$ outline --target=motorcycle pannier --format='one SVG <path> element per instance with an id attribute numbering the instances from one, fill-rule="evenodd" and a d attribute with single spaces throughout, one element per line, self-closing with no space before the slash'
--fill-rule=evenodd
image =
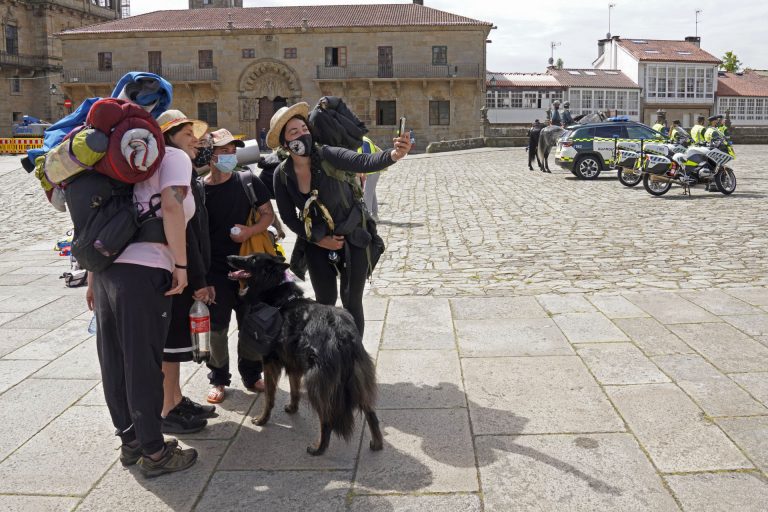
<path id="1" fill-rule="evenodd" d="M 645 170 L 649 173 L 659 175 L 663 175 L 669 170 L 671 165 L 671 161 L 667 158 L 655 155 L 646 155 L 646 166 Z"/>

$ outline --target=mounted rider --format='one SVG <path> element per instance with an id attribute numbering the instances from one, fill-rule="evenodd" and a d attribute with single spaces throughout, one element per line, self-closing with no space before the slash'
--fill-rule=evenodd
<path id="1" fill-rule="evenodd" d="M 571 114 L 569 109 L 570 107 L 570 103 L 566 101 L 563 105 L 564 110 L 562 114 L 562 123 L 565 128 L 573 124 L 574 124 L 574 120 Z"/>

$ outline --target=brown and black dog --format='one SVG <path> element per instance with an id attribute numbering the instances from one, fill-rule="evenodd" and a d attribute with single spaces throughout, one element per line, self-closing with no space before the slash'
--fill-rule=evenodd
<path id="1" fill-rule="evenodd" d="M 310 404 L 319 416 L 321 426 L 318 444 L 306 448 L 311 455 L 321 455 L 327 449 L 332 432 L 348 441 L 353 434 L 356 410 L 362 410 L 371 432 L 370 449 L 381 450 L 383 446 L 382 435 L 374 408 L 377 389 L 374 364 L 364 347 L 358 330 L 350 313 L 341 308 L 320 304 L 303 296 L 303 291 L 293 282 L 285 277 L 289 266 L 282 258 L 263 254 L 254 254 L 246 257 L 228 256 L 228 264 L 236 270 L 230 274 L 231 278 L 240 280 L 245 286 L 241 293 L 255 316 L 256 305 L 263 304 L 279 309 L 283 325 L 275 330 L 275 336 L 265 336 L 261 332 L 261 339 L 274 338 L 261 349 L 263 355 L 265 390 L 265 405 L 262 414 L 252 420 L 257 426 L 267 424 L 274 406 L 276 389 L 283 368 L 290 379 L 290 403 L 285 406 L 285 412 L 294 413 L 298 410 L 302 377 Z M 252 340 L 259 338 L 259 334 L 251 332 L 247 326 L 241 335 Z M 246 319 L 244 326 L 253 325 Z"/>

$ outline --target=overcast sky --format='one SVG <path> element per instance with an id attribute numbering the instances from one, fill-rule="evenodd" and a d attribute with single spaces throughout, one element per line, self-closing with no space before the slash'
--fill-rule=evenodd
<path id="1" fill-rule="evenodd" d="M 604 37 L 608 29 L 609 2 L 616 5 L 611 11 L 611 33 L 625 38 L 668 39 L 680 40 L 695 33 L 695 10 L 700 9 L 698 33 L 702 40 L 702 48 L 719 58 L 727 51 L 734 51 L 745 66 L 760 69 L 768 69 L 768 42 L 766 38 L 766 21 L 768 17 L 768 2 L 753 0 L 614 0 L 610 2 L 601 0 L 424 0 L 426 6 L 492 23 L 497 26 L 489 35 L 487 66 L 489 71 L 510 72 L 542 72 L 546 67 L 552 41 L 562 43 L 555 50 L 555 59 L 562 58 L 566 67 L 590 67 L 597 54 L 597 40 Z M 393 3 L 411 3 L 407 1 L 391 0 L 387 2 L 351 0 L 319 1 L 264 1 L 244 0 L 244 7 L 294 5 Z M 160 3 L 155 0 L 131 0 L 131 13 L 135 15 L 156 10 Z M 186 0 L 164 0 L 162 9 L 186 9 L 190 3 Z"/>

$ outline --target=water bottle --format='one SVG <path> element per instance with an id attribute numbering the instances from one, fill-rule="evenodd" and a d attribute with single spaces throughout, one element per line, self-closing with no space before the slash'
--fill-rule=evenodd
<path id="1" fill-rule="evenodd" d="M 210 360 L 210 315 L 208 307 L 201 300 L 195 300 L 189 313 L 191 340 L 193 349 L 193 357 L 195 361 L 199 363 Z"/>
<path id="2" fill-rule="evenodd" d="M 237 236 L 241 233 L 241 229 L 239 227 L 235 226 L 230 229 L 230 231 L 231 235 L 236 236 Z"/>
<path id="3" fill-rule="evenodd" d="M 91 319 L 88 326 L 87 330 L 90 335 L 92 335 L 96 334 L 97 330 L 97 319 L 95 315 L 96 314 L 94 314 Z"/>

